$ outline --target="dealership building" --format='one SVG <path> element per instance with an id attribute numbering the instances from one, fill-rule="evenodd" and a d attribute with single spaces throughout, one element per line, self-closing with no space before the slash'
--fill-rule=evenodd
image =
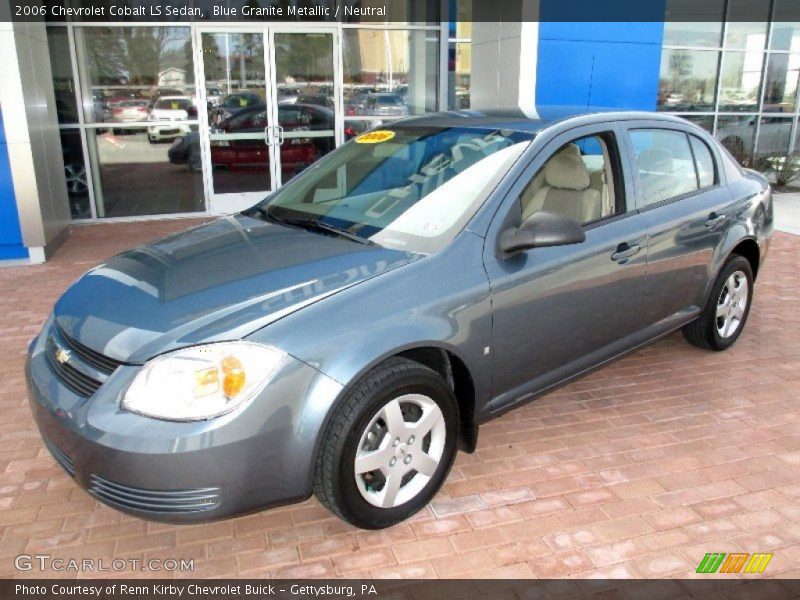
<path id="1" fill-rule="evenodd" d="M 251 205 L 333 149 L 371 127 L 407 116 L 442 110 L 517 106 L 532 117 L 557 104 L 665 111 L 682 116 L 715 134 L 743 163 L 761 169 L 800 148 L 798 81 L 800 74 L 800 19 L 797 0 L 659 0 L 652 2 L 569 0 L 367 0 L 342 2 L 375 12 L 334 16 L 320 9 L 315 19 L 287 14 L 293 7 L 336 7 L 335 0 L 137 0 L 131 5 L 192 7 L 190 14 L 144 20 L 46 16 L 14 22 L 0 7 L 0 260 L 5 264 L 45 261 L 77 223 L 223 214 Z M 623 23 L 627 7 L 647 4 L 645 18 Z M 207 18 L 215 6 L 227 9 L 216 19 Z M 64 6 L 82 6 L 81 0 L 63 0 Z"/>

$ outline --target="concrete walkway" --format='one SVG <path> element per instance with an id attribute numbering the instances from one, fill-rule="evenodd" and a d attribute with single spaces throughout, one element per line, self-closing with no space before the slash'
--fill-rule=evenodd
<path id="1" fill-rule="evenodd" d="M 794 192 L 792 193 L 774 193 L 775 228 L 776 230 L 796 235 L 800 235 L 800 192 Z"/>

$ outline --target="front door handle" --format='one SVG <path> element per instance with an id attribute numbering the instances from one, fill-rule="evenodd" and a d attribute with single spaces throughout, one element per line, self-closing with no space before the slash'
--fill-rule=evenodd
<path id="1" fill-rule="evenodd" d="M 637 254 L 641 251 L 641 246 L 638 244 L 629 244 L 624 242 L 619 245 L 615 253 L 611 255 L 611 260 L 624 264 L 630 258 Z"/>
<path id="2" fill-rule="evenodd" d="M 716 226 L 722 223 L 726 220 L 727 216 L 723 214 L 719 214 L 713 211 L 709 216 L 708 220 L 705 222 L 705 226 L 709 229 L 713 230 Z"/>

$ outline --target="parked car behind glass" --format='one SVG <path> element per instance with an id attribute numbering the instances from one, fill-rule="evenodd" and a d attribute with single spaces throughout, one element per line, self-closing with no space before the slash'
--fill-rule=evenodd
<path id="1" fill-rule="evenodd" d="M 187 134 L 190 130 L 190 126 L 184 122 L 191 118 L 196 118 L 197 113 L 191 99 L 187 96 L 166 96 L 158 99 L 148 117 L 148 121 L 152 123 L 147 130 L 149 143 L 153 143 L 164 140 L 172 140 L 179 136 Z"/>
<path id="2" fill-rule="evenodd" d="M 409 114 L 408 109 L 399 95 L 392 93 L 375 93 L 367 96 L 365 100 L 364 110 L 364 114 L 372 116 L 405 116 Z"/>

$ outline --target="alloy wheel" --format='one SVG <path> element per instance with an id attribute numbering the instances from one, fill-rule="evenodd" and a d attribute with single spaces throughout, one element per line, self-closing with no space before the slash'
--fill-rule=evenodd
<path id="1" fill-rule="evenodd" d="M 354 470 L 357 487 L 363 498 L 372 505 L 381 508 L 394 508 L 411 500 L 420 493 L 437 470 L 445 448 L 446 428 L 444 416 L 438 404 L 428 397 L 420 394 L 407 394 L 391 400 L 374 415 L 361 435 L 354 461 Z"/>
<path id="2" fill-rule="evenodd" d="M 85 167 L 81 165 L 68 163 L 69 164 L 65 164 L 65 175 L 68 194 L 71 196 L 80 196 L 84 195 L 88 192 L 87 179 Z"/>
<path id="3" fill-rule="evenodd" d="M 721 338 L 726 339 L 734 335 L 741 325 L 745 315 L 749 294 L 749 286 L 746 273 L 736 270 L 728 277 L 721 291 L 717 302 L 716 317 L 717 332 Z"/>

